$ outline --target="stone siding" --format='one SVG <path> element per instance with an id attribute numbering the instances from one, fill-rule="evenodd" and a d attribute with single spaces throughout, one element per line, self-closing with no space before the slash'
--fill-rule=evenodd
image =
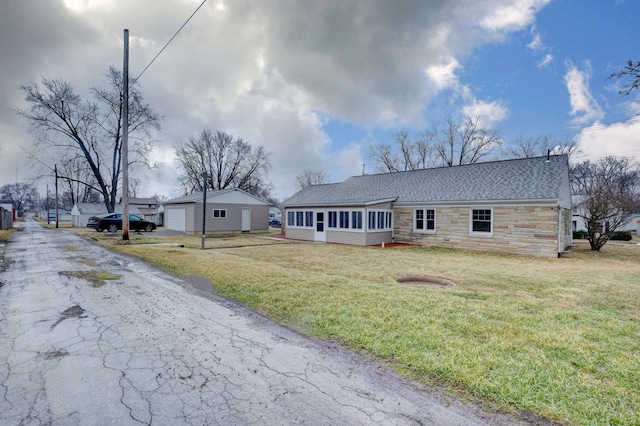
<path id="1" fill-rule="evenodd" d="M 417 244 L 428 246 L 508 253 L 545 257 L 557 257 L 559 244 L 558 239 L 559 232 L 558 225 L 558 207 L 546 206 L 503 206 L 493 207 L 493 236 L 469 236 L 470 221 L 470 209 L 468 205 L 463 207 L 444 207 L 436 208 L 436 232 L 432 234 L 413 233 L 413 207 L 395 207 L 394 214 L 395 242 Z"/>

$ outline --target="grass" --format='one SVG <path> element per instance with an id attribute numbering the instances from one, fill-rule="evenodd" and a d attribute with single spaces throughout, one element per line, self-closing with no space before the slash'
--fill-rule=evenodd
<path id="1" fill-rule="evenodd" d="M 220 294 L 239 301 L 285 325 L 315 337 L 333 340 L 385 363 L 403 375 L 429 386 L 436 386 L 457 397 L 482 404 L 486 408 L 509 411 L 524 410 L 567 424 L 640 424 L 640 244 L 609 243 L 599 252 L 594 252 L 580 244 L 571 255 L 557 260 L 418 247 L 385 249 L 326 244 L 282 244 L 265 247 L 250 247 L 267 240 L 251 235 L 228 236 L 235 244 L 223 239 L 207 239 L 208 250 L 199 250 L 200 237 L 158 237 L 149 233 L 127 245 L 114 244 L 114 237 L 100 236 L 98 241 L 139 257 L 179 276 L 198 275 L 210 280 Z M 453 280 L 458 286 L 446 287 L 397 284 L 393 278 L 403 275 L 433 275 Z"/>
<path id="2" fill-rule="evenodd" d="M 59 275 L 65 276 L 69 278 L 73 277 L 83 279 L 87 281 L 95 288 L 105 285 L 107 280 L 116 280 L 121 277 L 117 275 L 103 271 L 89 270 L 91 271 L 60 271 Z"/>
<path id="3" fill-rule="evenodd" d="M 18 228 L 10 228 L 6 230 L 0 230 L 0 243 L 8 241 L 11 236 L 13 233 L 18 231 Z"/>

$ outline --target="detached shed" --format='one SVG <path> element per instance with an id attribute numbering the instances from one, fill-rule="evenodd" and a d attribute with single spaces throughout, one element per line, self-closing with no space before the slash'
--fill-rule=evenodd
<path id="1" fill-rule="evenodd" d="M 227 189 L 207 192 L 205 232 L 237 232 L 264 231 L 268 230 L 269 216 L 269 206 L 267 202 L 246 192 L 239 189 Z M 166 229 L 191 233 L 201 232 L 203 217 L 203 192 L 191 194 L 164 202 L 164 221 Z"/>

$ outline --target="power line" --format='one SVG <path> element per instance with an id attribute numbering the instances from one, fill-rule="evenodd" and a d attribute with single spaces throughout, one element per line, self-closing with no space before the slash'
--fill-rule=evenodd
<path id="1" fill-rule="evenodd" d="M 133 78 L 132 84 L 134 84 L 142 75 L 154 62 L 163 52 L 181 31 L 206 2 L 208 0 L 203 0 L 202 2 L 190 16 L 163 47 L 150 62 L 134 80 Z"/>

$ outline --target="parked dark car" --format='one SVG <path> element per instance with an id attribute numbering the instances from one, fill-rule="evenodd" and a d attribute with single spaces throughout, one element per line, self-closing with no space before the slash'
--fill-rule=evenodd
<path id="1" fill-rule="evenodd" d="M 281 220 L 277 219 L 273 219 L 269 221 L 269 226 L 272 227 L 277 227 L 277 228 L 281 227 Z"/>
<path id="2" fill-rule="evenodd" d="M 112 213 L 98 216 L 93 216 L 88 219 L 87 227 L 94 228 L 99 232 L 106 230 L 110 232 L 115 232 L 118 230 L 122 230 L 122 213 Z M 129 214 L 129 229 L 133 231 L 145 231 L 150 232 L 156 229 L 156 224 L 150 221 L 142 219 L 138 216 Z"/>

